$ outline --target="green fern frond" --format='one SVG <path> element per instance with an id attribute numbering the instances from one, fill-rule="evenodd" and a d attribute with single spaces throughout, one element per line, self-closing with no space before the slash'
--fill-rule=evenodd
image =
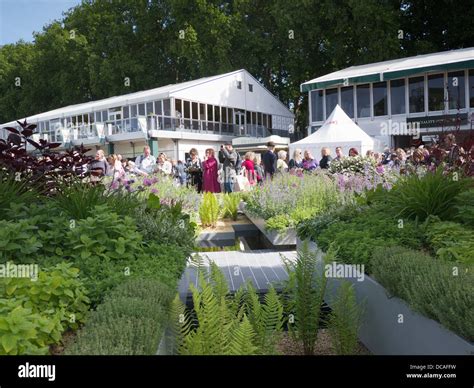
<path id="1" fill-rule="evenodd" d="M 246 315 L 244 315 L 242 320 L 235 330 L 232 331 L 230 337 L 230 342 L 228 352 L 229 355 L 253 355 L 257 354 L 258 347 L 253 344 L 256 335 L 251 324 L 248 319 Z"/>

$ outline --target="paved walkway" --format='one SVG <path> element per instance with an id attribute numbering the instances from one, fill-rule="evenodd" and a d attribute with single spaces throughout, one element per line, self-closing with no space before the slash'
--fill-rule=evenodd
<path id="1" fill-rule="evenodd" d="M 204 259 L 204 264 L 209 270 L 209 264 L 207 258 L 215 262 L 222 270 L 228 282 L 230 291 L 236 291 L 249 280 L 251 281 L 258 292 L 263 292 L 267 291 L 271 283 L 280 282 L 287 279 L 288 275 L 283 263 L 280 254 L 292 261 L 296 258 L 296 251 L 285 251 L 283 252 L 271 250 L 256 250 L 252 251 L 230 251 L 199 253 Z M 197 286 L 196 269 L 188 265 L 179 283 L 179 291 L 181 298 L 187 298 L 189 291 L 189 284 L 192 283 Z M 274 287 L 278 288 L 277 283 Z"/>

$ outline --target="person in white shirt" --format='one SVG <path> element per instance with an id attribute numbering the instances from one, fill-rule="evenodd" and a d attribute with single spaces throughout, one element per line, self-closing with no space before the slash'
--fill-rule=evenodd
<path id="1" fill-rule="evenodd" d="M 161 153 L 158 158 L 158 171 L 159 171 L 163 174 L 168 176 L 171 175 L 172 171 L 172 166 L 171 162 L 167 159 L 165 154 L 163 153 Z"/>
<path id="2" fill-rule="evenodd" d="M 143 150 L 143 155 L 138 156 L 135 161 L 135 172 L 141 175 L 147 176 L 153 172 L 155 168 L 156 164 L 156 159 L 152 154 L 151 156 L 151 151 L 149 146 L 145 146 Z"/>

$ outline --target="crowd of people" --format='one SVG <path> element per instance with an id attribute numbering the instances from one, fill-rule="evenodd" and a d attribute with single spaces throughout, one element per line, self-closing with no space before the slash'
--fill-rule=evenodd
<path id="1" fill-rule="evenodd" d="M 321 156 L 318 161 L 309 150 L 295 149 L 290 159 L 286 150 L 276 151 L 274 142 L 267 143 L 267 150 L 263 154 L 248 152 L 242 158 L 239 153 L 234 150 L 231 143 L 227 142 L 221 146 L 217 154 L 213 148 L 207 149 L 202 160 L 196 148 L 192 148 L 189 152 L 189 156 L 185 161 L 168 158 L 164 153 L 160 153 L 156 159 L 152 154 L 149 146 L 144 146 L 143 153 L 134 160 L 126 160 L 120 155 L 111 154 L 106 159 L 103 150 L 98 150 L 94 160 L 89 167 L 91 174 L 91 180 L 99 180 L 101 176 L 111 176 L 115 180 L 121 179 L 134 175 L 147 176 L 151 174 L 158 173 L 173 179 L 177 185 L 185 185 L 195 187 L 198 192 L 229 193 L 235 190 L 242 190 L 242 184 L 251 186 L 259 184 L 266 179 L 272 179 L 275 174 L 289 173 L 310 172 L 316 169 L 328 169 L 334 161 L 360 156 L 357 148 L 350 148 L 346 157 L 343 152 L 342 147 L 335 147 L 335 156 L 331 157 L 331 150 L 327 147 L 321 148 Z M 373 159 L 375 165 L 378 172 L 383 172 L 391 168 L 403 168 L 408 166 L 431 165 L 434 157 L 439 159 L 440 153 L 443 159 L 450 165 L 455 164 L 463 150 L 456 144 L 456 140 L 453 134 L 446 135 L 444 146 L 435 145 L 431 148 L 422 146 L 405 149 L 399 148 L 387 148 L 382 152 L 367 151 L 365 157 Z"/>

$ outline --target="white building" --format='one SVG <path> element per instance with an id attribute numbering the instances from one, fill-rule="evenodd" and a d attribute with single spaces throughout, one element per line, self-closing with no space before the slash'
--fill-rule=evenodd
<path id="1" fill-rule="evenodd" d="M 238 70 L 229 73 L 104 99 L 65 107 L 27 117 L 27 122 L 38 125 L 35 138 L 46 138 L 54 142 L 61 142 L 63 148 L 83 144 L 94 152 L 101 147 L 107 153 L 121 154 L 125 157 L 134 157 L 141 153 L 144 145 L 149 144 L 154 155 L 164 151 L 171 158 L 184 159 L 190 148 L 195 147 L 203 157 L 205 148 L 212 147 L 217 150 L 224 141 L 229 141 L 241 136 L 259 138 L 264 138 L 270 135 L 288 136 L 288 131 L 294 126 L 294 114 L 245 70 Z M 0 125 L 0 128 L 7 126 L 19 127 L 15 121 Z M 7 131 L 0 129 L 0 136 L 6 139 Z"/>
<path id="2" fill-rule="evenodd" d="M 385 145 L 405 147 L 414 144 L 421 140 L 428 142 L 439 134 L 456 128 L 460 128 L 459 137 L 467 137 L 467 130 L 473 128 L 474 94 L 474 48 L 462 49 L 417 56 L 351 67 L 322 76 L 301 84 L 301 92 L 309 92 L 309 121 L 312 132 L 321 126 L 337 104 L 368 134 L 382 141 Z"/>

